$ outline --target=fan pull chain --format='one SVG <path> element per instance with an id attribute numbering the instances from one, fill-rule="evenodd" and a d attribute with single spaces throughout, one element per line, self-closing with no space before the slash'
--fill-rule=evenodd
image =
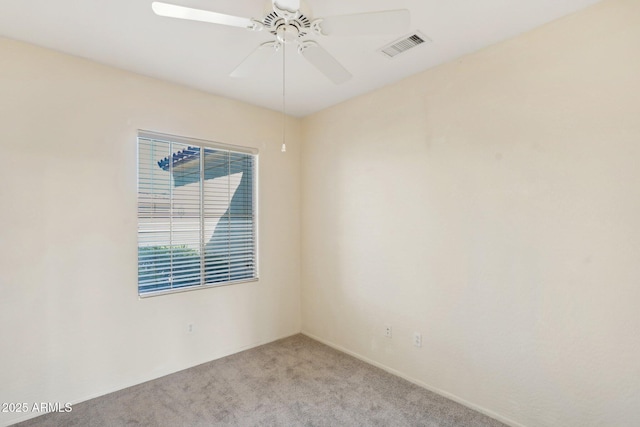
<path id="1" fill-rule="evenodd" d="M 282 94 L 283 98 L 282 102 L 283 120 L 283 142 L 281 148 L 281 152 L 286 152 L 286 66 L 285 62 L 286 54 L 286 45 L 282 42 L 283 58 L 283 75 Z"/>

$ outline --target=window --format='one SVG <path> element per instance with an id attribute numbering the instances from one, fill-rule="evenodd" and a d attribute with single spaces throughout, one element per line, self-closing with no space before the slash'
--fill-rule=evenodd
<path id="1" fill-rule="evenodd" d="M 256 196 L 256 179 L 257 153 L 253 150 L 214 143 L 141 131 L 138 135 L 138 293 L 142 296 L 208 287 L 257 279 Z"/>

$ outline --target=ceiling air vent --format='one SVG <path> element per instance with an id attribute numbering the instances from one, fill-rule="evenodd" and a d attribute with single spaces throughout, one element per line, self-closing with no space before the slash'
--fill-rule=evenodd
<path id="1" fill-rule="evenodd" d="M 390 44 L 379 49 L 378 51 L 387 57 L 392 58 L 417 46 L 431 41 L 430 39 L 419 32 L 416 32 L 411 34 L 393 42 Z"/>

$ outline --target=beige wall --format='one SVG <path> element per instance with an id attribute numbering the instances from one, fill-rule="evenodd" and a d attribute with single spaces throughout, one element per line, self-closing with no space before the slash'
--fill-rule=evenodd
<path id="1" fill-rule="evenodd" d="M 280 153 L 282 127 L 279 114 L 10 40 L 0 39 L 0 225 L 0 338 L 0 402 L 75 402 L 135 384 L 300 331 L 299 259 L 300 255 L 299 121 L 291 119 L 287 154 Z M 144 299 L 137 297 L 136 142 L 137 128 L 259 148 L 259 169 L 260 278 L 258 282 Z M 21 413 L 0 415 L 0 426 L 25 417 Z M 187 335 L 187 324 L 194 323 L 195 331 Z"/>
<path id="2" fill-rule="evenodd" d="M 302 187 L 303 332 L 345 350 L 518 426 L 638 426 L 640 415 L 640 2 L 634 0 L 608 1 L 524 35 L 311 116 L 303 120 Z M 412 347 L 412 332 L 422 332 L 423 348 Z M 393 326 L 393 339 L 382 337 L 385 323 Z"/>

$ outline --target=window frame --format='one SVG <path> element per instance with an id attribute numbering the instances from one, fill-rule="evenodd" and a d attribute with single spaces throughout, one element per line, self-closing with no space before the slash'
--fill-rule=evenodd
<path id="1" fill-rule="evenodd" d="M 138 129 L 136 140 L 136 216 L 137 232 L 136 241 L 138 249 L 138 265 L 137 294 L 140 299 L 158 296 L 220 287 L 259 281 L 259 191 L 259 152 L 257 148 L 236 145 L 188 137 L 174 135 Z M 141 293 L 139 274 L 140 262 L 139 258 L 140 248 L 140 193 L 140 139 L 154 140 L 160 142 L 175 143 L 190 146 L 195 146 L 205 149 L 221 150 L 233 153 L 251 155 L 253 159 L 252 193 L 253 207 L 253 257 L 254 265 L 252 277 L 216 282 L 207 283 L 202 280 L 200 284 L 168 289 L 152 290 Z M 203 176 L 199 176 L 199 185 L 202 186 L 205 180 Z M 204 220 L 201 213 L 199 220 L 202 224 Z M 201 212 L 204 199 L 200 200 Z"/>

